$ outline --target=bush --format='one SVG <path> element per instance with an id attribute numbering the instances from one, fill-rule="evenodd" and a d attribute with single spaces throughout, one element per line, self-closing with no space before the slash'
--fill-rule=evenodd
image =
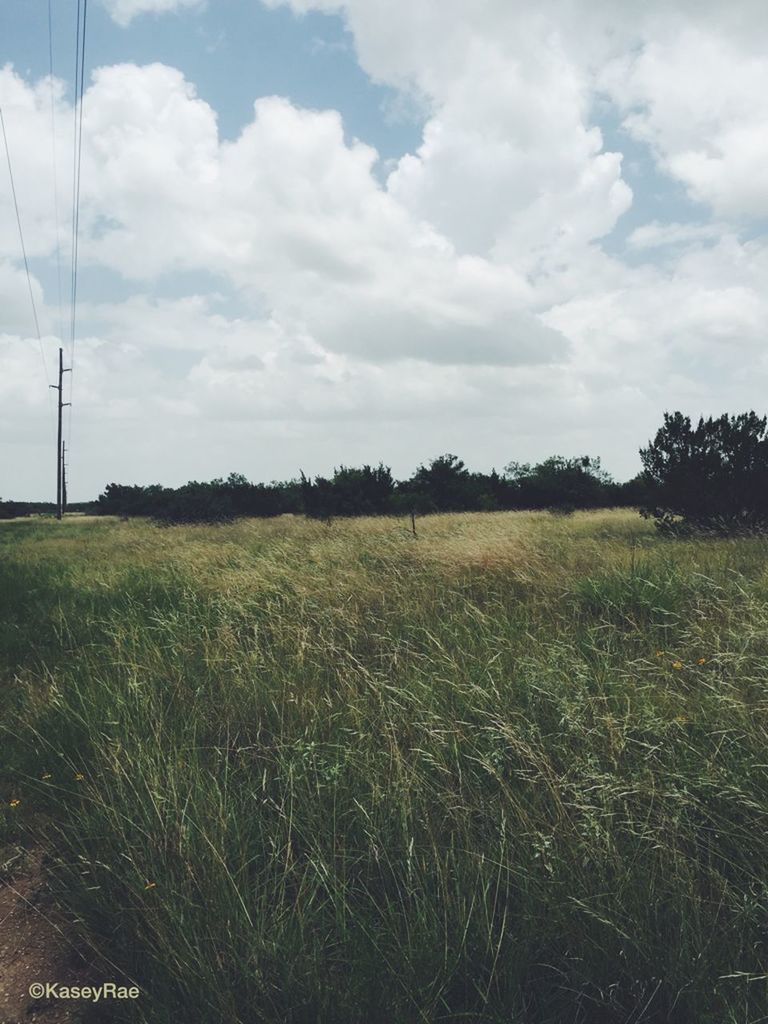
<path id="1" fill-rule="evenodd" d="M 158 506 L 153 516 L 154 520 L 161 525 L 190 524 L 196 523 L 219 524 L 232 522 L 235 517 L 235 512 L 230 498 L 214 485 L 192 482 L 169 493 Z"/>

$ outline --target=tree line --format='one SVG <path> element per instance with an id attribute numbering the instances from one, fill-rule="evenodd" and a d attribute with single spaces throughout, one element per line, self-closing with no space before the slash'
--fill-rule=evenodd
<path id="1" fill-rule="evenodd" d="M 420 466 L 407 480 L 397 481 L 388 466 L 337 467 L 331 476 L 301 477 L 286 482 L 252 483 L 243 474 L 233 473 L 226 478 L 205 482 L 193 481 L 175 489 L 154 485 L 144 487 L 110 484 L 96 501 L 96 512 L 124 516 L 149 516 L 160 522 L 226 522 L 238 517 L 269 517 L 291 512 L 327 521 L 338 517 L 419 514 L 445 512 L 551 508 L 566 512 L 577 509 L 637 504 L 639 483 L 617 484 L 601 469 L 599 460 L 588 456 L 567 459 L 556 455 L 537 465 L 511 463 L 501 474 L 494 470 L 489 473 L 472 472 L 456 454 L 443 454 Z"/>
<path id="2" fill-rule="evenodd" d="M 55 515 L 57 507 L 54 502 L 39 502 L 8 500 L 0 499 L 0 520 L 4 520 L 35 515 Z M 96 506 L 96 502 L 79 502 L 67 504 L 67 509 L 72 512 L 93 513 Z"/>
<path id="3" fill-rule="evenodd" d="M 208 482 L 192 481 L 178 488 L 110 483 L 94 503 L 80 503 L 70 509 L 107 515 L 148 517 L 161 524 L 204 522 L 221 523 L 240 517 L 271 517 L 287 513 L 301 514 L 329 522 L 338 517 L 373 515 L 421 515 L 444 512 L 544 509 L 566 514 L 578 509 L 626 506 L 636 507 L 669 534 L 695 530 L 722 533 L 763 530 L 768 526 L 768 419 L 753 412 L 699 420 L 696 426 L 680 412 L 664 414 L 664 423 L 640 454 L 643 471 L 629 482 L 617 483 L 601 467 L 599 458 L 553 456 L 537 464 L 510 462 L 502 472 L 472 472 L 456 454 L 443 454 L 418 467 L 407 480 L 395 480 L 388 466 L 337 467 L 330 477 L 303 475 L 285 482 L 253 483 L 239 472 Z M 54 510 L 50 503 L 0 502 L 0 518 Z"/>

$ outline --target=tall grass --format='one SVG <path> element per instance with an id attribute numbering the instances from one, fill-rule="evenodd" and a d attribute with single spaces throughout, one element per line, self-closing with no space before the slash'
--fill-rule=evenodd
<path id="1" fill-rule="evenodd" d="M 517 513 L 436 516 L 420 520 L 418 539 L 392 519 L 337 521 L 332 526 L 293 519 L 162 530 L 140 523 L 7 524 L 0 529 L 5 771 L 5 823 L 45 843 L 55 890 L 80 924 L 83 941 L 143 987 L 139 1004 L 117 1010 L 152 1024 L 419 1022 L 739 1022 L 768 1020 L 768 542 L 761 539 L 664 541 L 630 511 L 559 518 Z"/>

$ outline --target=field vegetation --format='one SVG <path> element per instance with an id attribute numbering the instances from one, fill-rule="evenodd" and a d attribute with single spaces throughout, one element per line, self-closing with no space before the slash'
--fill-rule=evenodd
<path id="1" fill-rule="evenodd" d="M 9 522 L 0 525 L 0 670 L 3 685 L 0 838 L 5 846 L 43 846 L 52 887 L 94 959 L 94 977 L 135 979 L 143 997 L 108 1012 L 155 1024 L 418 1024 L 422 1022 L 747 1024 L 768 1018 L 768 538 L 666 538 L 630 509 L 555 516 L 545 512 L 464 513 L 420 517 L 416 537 L 405 520 L 277 518 L 162 529 L 136 518 Z"/>

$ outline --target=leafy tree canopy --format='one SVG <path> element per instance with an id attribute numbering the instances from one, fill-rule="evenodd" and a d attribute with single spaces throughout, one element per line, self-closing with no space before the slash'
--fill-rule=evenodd
<path id="1" fill-rule="evenodd" d="M 694 529 L 726 533 L 747 529 L 764 529 L 768 523 L 768 438 L 766 434 L 767 419 L 751 411 L 740 415 L 700 418 L 695 429 L 688 417 L 679 412 L 665 413 L 664 423 L 648 446 L 640 451 L 649 498 L 642 513 L 656 520 L 660 528 L 677 532 Z"/>

